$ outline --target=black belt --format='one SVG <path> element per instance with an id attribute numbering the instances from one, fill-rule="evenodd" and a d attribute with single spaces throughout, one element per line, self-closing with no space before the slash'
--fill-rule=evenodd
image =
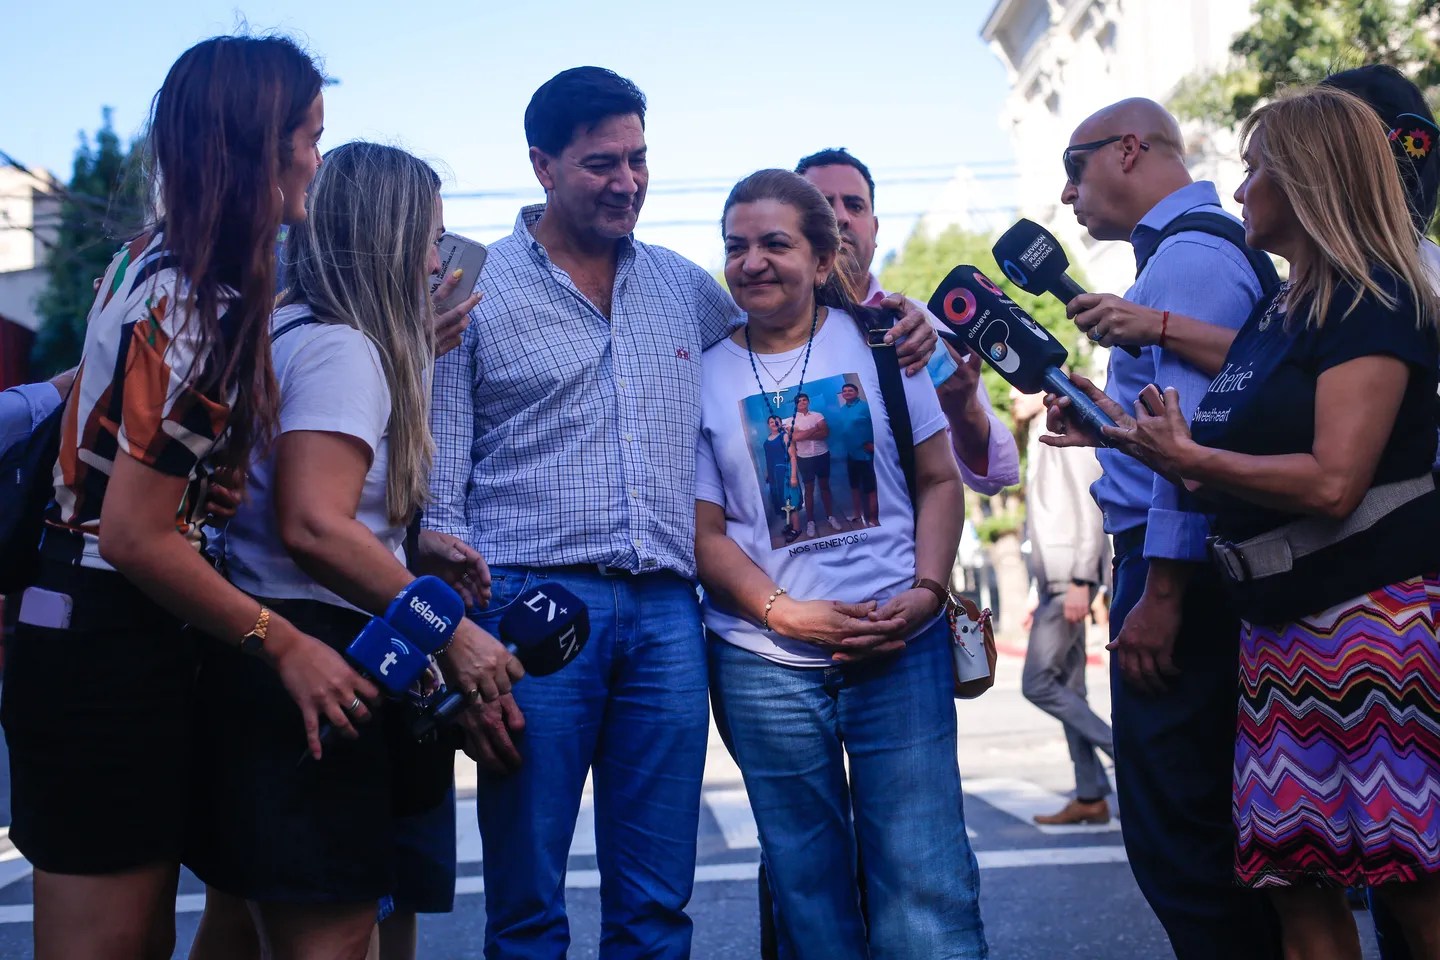
<path id="1" fill-rule="evenodd" d="M 1146 535 L 1147 525 L 1143 523 L 1113 535 L 1113 543 L 1114 553 L 1117 558 L 1138 550 L 1143 551 Z"/>

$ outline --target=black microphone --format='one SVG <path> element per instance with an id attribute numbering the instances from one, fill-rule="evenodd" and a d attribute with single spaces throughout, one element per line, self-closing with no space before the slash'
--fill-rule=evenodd
<path id="1" fill-rule="evenodd" d="M 1067 275 L 1069 260 L 1059 242 L 1047 229 L 1023 217 L 1002 235 L 991 248 L 998 265 L 1009 279 L 1026 292 L 1036 295 L 1050 294 L 1068 305 L 1075 297 L 1087 292 Z M 1122 346 L 1125 351 L 1136 358 L 1141 354 L 1135 346 Z"/>
<path id="2" fill-rule="evenodd" d="M 498 638 L 523 665 L 528 675 L 545 676 L 557 672 L 576 658 L 588 641 L 590 629 L 587 606 L 570 591 L 556 584 L 546 583 L 531 588 L 513 602 L 502 617 L 497 629 Z M 430 698 L 433 705 L 412 723 L 411 732 L 419 740 L 451 719 L 466 706 L 467 700 L 463 692 L 442 689 Z"/>
<path id="3" fill-rule="evenodd" d="M 1060 370 L 1069 358 L 1066 349 L 987 277 L 972 265 L 959 265 L 949 273 L 929 300 L 928 309 L 951 329 L 942 335 L 964 351 L 976 352 L 1009 383 L 1027 395 L 1046 391 L 1070 398 L 1075 414 L 1104 441 L 1102 426 L 1116 426 L 1107 414 Z"/>

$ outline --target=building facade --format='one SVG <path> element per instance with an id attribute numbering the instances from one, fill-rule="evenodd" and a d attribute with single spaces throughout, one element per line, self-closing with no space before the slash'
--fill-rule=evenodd
<path id="1" fill-rule="evenodd" d="M 35 332 L 41 323 L 35 304 L 46 283 L 45 263 L 49 247 L 56 237 L 60 216 L 60 204 L 55 192 L 55 181 L 43 171 L 33 174 L 0 164 L 0 389 L 28 379 L 28 359 Z"/>
<path id="2" fill-rule="evenodd" d="M 1166 104 L 1182 80 L 1193 73 L 1224 69 L 1230 43 L 1252 20 L 1249 0 L 998 0 L 980 33 L 1006 68 L 1012 89 L 1002 109 L 1001 124 L 1011 138 L 1016 158 L 1016 196 L 1019 213 L 1049 227 L 1059 238 L 1096 291 L 1122 293 L 1134 279 L 1134 258 L 1128 244 L 1093 241 L 1059 200 L 1065 181 L 1060 158 L 1074 128 L 1095 110 L 1126 97 L 1146 97 Z M 1193 123 L 1184 124 L 1188 165 L 1196 178 L 1214 180 L 1227 205 L 1242 176 L 1234 133 Z"/>

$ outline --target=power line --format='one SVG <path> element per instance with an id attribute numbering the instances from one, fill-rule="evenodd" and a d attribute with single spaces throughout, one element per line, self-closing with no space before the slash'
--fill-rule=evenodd
<path id="1" fill-rule="evenodd" d="M 739 179 L 714 178 L 701 181 L 693 181 L 688 185 L 668 181 L 648 189 L 646 195 L 704 195 L 728 192 Z M 540 191 L 538 185 L 533 186 L 471 191 L 443 191 L 442 195 L 445 200 L 521 199 L 536 196 Z M 877 189 L 885 187 L 941 184 L 955 181 L 956 166 L 950 165 L 951 174 L 881 178 L 876 181 Z M 1018 171 L 1008 171 L 973 174 L 967 179 L 978 182 L 1018 179 Z"/>
<path id="2" fill-rule="evenodd" d="M 710 227 L 718 228 L 719 216 L 712 218 L 696 218 L 653 221 L 641 220 L 637 229 Z M 508 232 L 514 230 L 514 220 L 508 222 L 474 225 L 446 226 L 451 232 L 462 233 L 471 232 L 484 233 Z M 1017 209 L 1016 204 L 981 208 L 968 208 L 964 211 L 967 216 L 1013 215 Z M 899 212 L 883 211 L 885 219 L 917 219 L 940 212 L 932 210 Z"/>

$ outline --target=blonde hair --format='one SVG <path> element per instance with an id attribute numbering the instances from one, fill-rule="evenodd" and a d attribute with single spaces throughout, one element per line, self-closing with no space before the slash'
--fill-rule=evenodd
<path id="1" fill-rule="evenodd" d="M 1387 140 L 1388 131 L 1372 107 L 1354 95 L 1327 85 L 1291 90 L 1253 112 L 1241 127 L 1242 150 L 1253 146 L 1293 209 L 1308 238 L 1312 255 L 1289 291 L 1290 304 L 1308 303 L 1308 312 L 1297 319 L 1306 324 L 1322 325 L 1338 286 L 1350 284 L 1356 293 L 1341 319 L 1348 316 L 1367 292 L 1390 309 L 1399 301 L 1370 275 L 1375 265 L 1385 268 L 1413 292 L 1417 327 L 1440 321 L 1440 301 L 1421 262 L 1421 237 L 1411 217 L 1403 184 Z"/>
<path id="2" fill-rule="evenodd" d="M 390 395 L 386 504 L 390 523 L 407 524 L 427 499 L 429 474 L 435 447 L 429 425 L 430 391 L 434 361 L 434 315 L 426 268 L 430 249 L 435 241 L 435 203 L 440 187 L 439 177 L 429 165 L 400 149 L 367 142 L 352 142 L 334 149 L 325 156 L 307 199 L 308 220 L 293 227 L 287 249 L 295 281 L 285 300 L 306 303 L 318 319 L 359 329 L 376 347 Z"/>

